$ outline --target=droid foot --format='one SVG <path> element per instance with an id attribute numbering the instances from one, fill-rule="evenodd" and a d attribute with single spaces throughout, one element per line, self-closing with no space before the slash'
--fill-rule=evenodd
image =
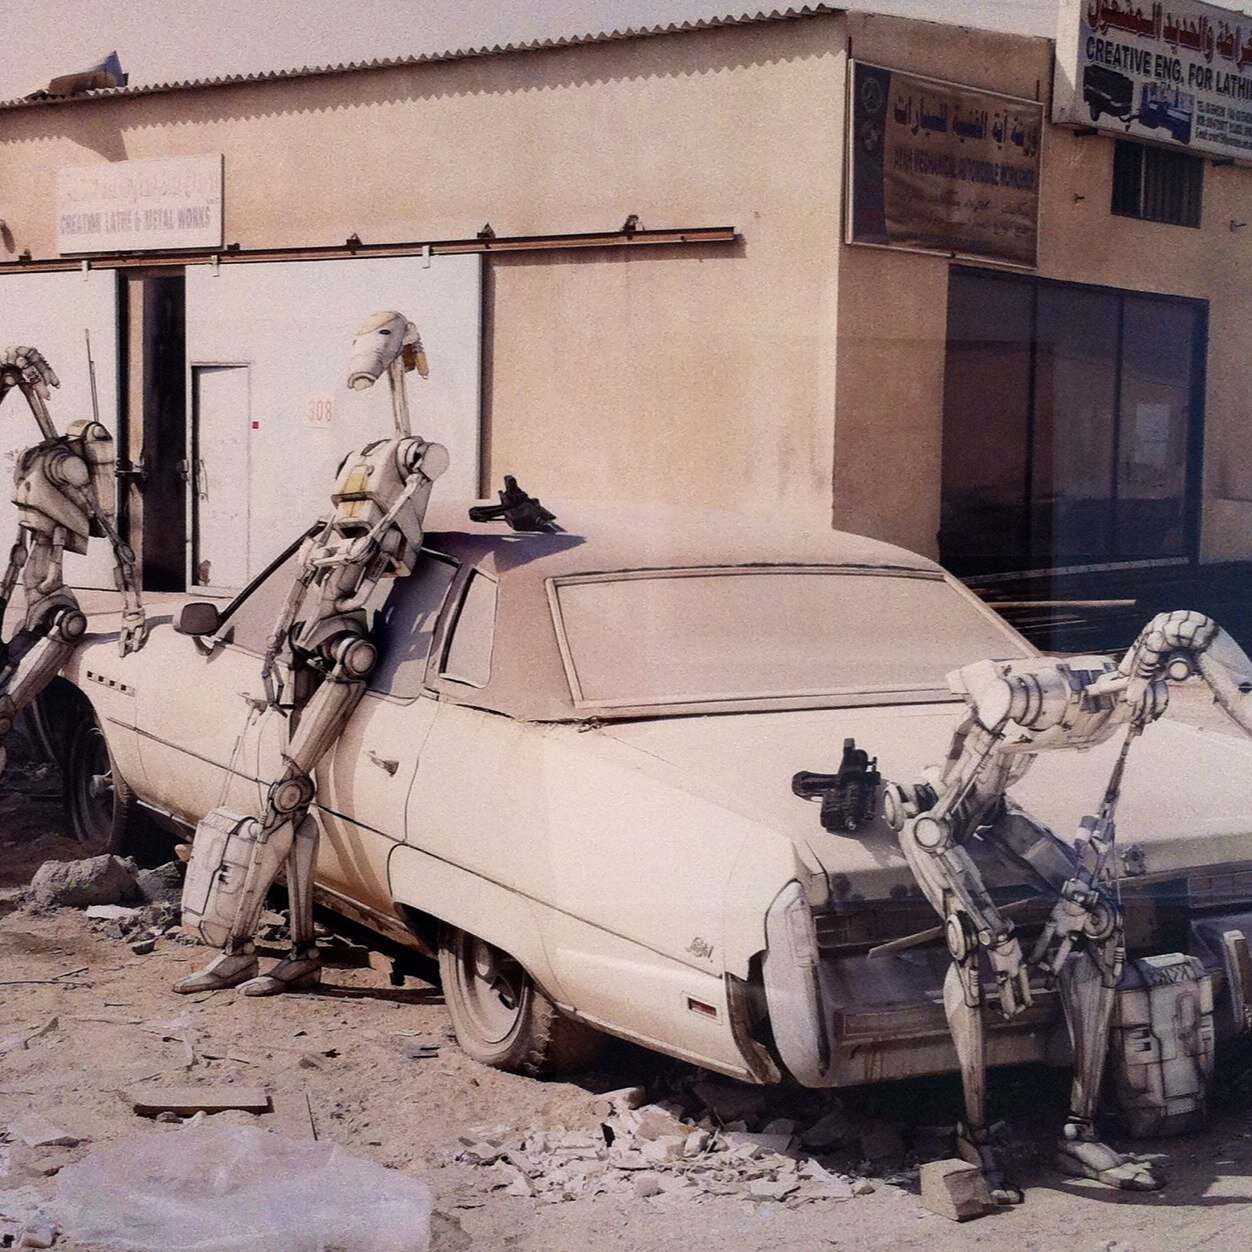
<path id="1" fill-rule="evenodd" d="M 1021 1188 L 1007 1178 L 997 1151 L 989 1142 L 986 1131 L 979 1133 L 970 1131 L 963 1123 L 957 1126 L 956 1147 L 959 1158 L 979 1167 L 984 1175 L 992 1201 L 998 1205 L 1014 1205 L 1023 1203 L 1024 1195 Z"/>
<path id="2" fill-rule="evenodd" d="M 307 990 L 320 984 L 321 972 L 320 956 L 314 952 L 294 952 L 280 961 L 267 972 L 246 982 L 241 989 L 247 996 L 268 996 L 296 990 Z"/>
<path id="3" fill-rule="evenodd" d="M 250 947 L 237 953 L 222 952 L 209 965 L 177 981 L 172 987 L 175 992 L 186 994 L 195 992 L 219 990 L 235 986 L 255 976 L 258 968 L 258 961 L 254 950 Z"/>
<path id="4" fill-rule="evenodd" d="M 1155 1174 L 1149 1164 L 1118 1153 L 1097 1139 L 1091 1124 L 1077 1119 L 1067 1122 L 1057 1146 L 1054 1165 L 1058 1170 L 1071 1176 L 1091 1178 L 1113 1188 L 1140 1191 L 1158 1190 L 1164 1186 L 1164 1180 Z"/>

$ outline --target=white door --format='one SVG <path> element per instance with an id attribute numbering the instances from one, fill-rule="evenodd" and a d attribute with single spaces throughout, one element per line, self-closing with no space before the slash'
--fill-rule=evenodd
<path id="1" fill-rule="evenodd" d="M 387 382 L 358 393 L 347 389 L 347 359 L 353 334 L 370 313 L 395 308 L 418 325 L 429 361 L 430 377 L 407 376 L 414 432 L 448 446 L 452 466 L 435 488 L 442 499 L 474 498 L 478 487 L 480 400 L 480 257 L 468 255 L 430 258 L 407 257 L 186 267 L 186 349 L 192 380 L 203 366 L 246 363 L 249 367 L 248 467 L 245 478 L 237 456 L 234 473 L 248 520 L 246 552 L 239 554 L 253 577 L 291 536 L 325 511 L 339 462 L 349 452 L 393 432 Z M 219 438 L 227 451 L 236 445 L 229 435 L 208 432 L 208 418 L 201 422 L 201 439 Z M 212 583 L 222 585 L 221 567 L 210 564 Z"/>
<path id="2" fill-rule="evenodd" d="M 205 588 L 241 588 L 248 580 L 249 559 L 248 508 L 251 422 L 249 400 L 249 366 L 197 365 L 192 367 L 192 564 L 188 584 Z"/>
<path id="3" fill-rule="evenodd" d="M 77 419 L 92 417 L 92 393 L 85 332 L 89 331 L 99 408 L 99 420 L 118 438 L 117 319 L 117 285 L 114 271 L 64 272 L 0 275 L 0 348 L 17 345 L 39 348 L 62 383 L 53 392 L 48 406 L 59 434 Z M 0 410 L 0 547 L 6 560 L 16 529 L 16 510 L 11 501 L 12 476 L 18 453 L 41 437 L 23 396 L 12 392 Z M 114 560 L 108 540 L 92 538 L 87 556 L 66 555 L 65 578 L 71 586 L 113 589 Z"/>

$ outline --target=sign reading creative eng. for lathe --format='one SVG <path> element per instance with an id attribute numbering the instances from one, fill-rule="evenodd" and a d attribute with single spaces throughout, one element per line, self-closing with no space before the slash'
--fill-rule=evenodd
<path id="1" fill-rule="evenodd" d="M 853 64 L 850 114 L 851 182 L 849 241 L 978 257 L 1029 267 L 1036 263 L 1043 108 L 1041 104 L 857 62 Z"/>
<path id="2" fill-rule="evenodd" d="M 58 251 L 62 254 L 220 247 L 222 243 L 222 155 L 215 154 L 62 167 L 58 172 L 57 225 Z"/>
<path id="3" fill-rule="evenodd" d="M 1218 155 L 1252 161 L 1252 17 L 1197 0 L 1061 0 L 1052 117 L 1055 122 L 1090 126 Z"/>

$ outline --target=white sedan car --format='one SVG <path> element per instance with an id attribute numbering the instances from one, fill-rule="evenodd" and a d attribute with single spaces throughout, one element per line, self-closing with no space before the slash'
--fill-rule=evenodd
<path id="1" fill-rule="evenodd" d="M 488 1063 L 537 1074 L 577 1063 L 603 1031 L 743 1080 L 826 1087 L 956 1069 L 939 991 L 949 959 L 940 934 L 882 953 L 871 950 L 937 926 L 887 827 L 876 815 L 851 834 L 827 833 L 816 805 L 792 792 L 798 770 L 835 771 L 846 737 L 876 758 L 884 780 L 911 781 L 943 758 L 964 707 L 944 683 L 947 672 L 981 658 L 1034 656 L 1032 647 L 940 567 L 907 551 L 863 538 L 692 512 L 555 505 L 562 531 L 535 535 L 468 521 L 464 507 L 431 506 L 426 561 L 393 586 L 375 621 L 384 656 L 346 732 L 317 771 L 322 899 L 439 960 L 452 1021 L 465 1051 Z M 291 549 L 220 614 L 211 606 L 184 607 L 182 623 L 157 624 L 144 651 L 122 658 L 107 634 L 86 639 L 44 707 L 69 732 L 68 789 L 77 833 L 94 850 L 121 847 L 138 808 L 190 826 L 218 804 L 260 812 L 283 742 L 282 715 L 264 705 L 259 660 L 294 570 Z M 1200 956 L 1217 980 L 1220 1034 L 1243 1030 L 1247 1019 L 1238 972 L 1223 968 L 1223 933 L 1252 930 L 1252 753 L 1242 740 L 1167 721 L 1151 726 L 1130 758 L 1118 821 L 1130 952 L 1186 951 Z M 1015 797 L 1065 838 L 1102 794 L 1117 744 L 1042 757 Z M 1069 1047 L 1056 994 L 1039 985 L 1033 1007 L 989 1030 L 990 1063 L 1064 1059 Z M 1028 939 L 1050 910 L 1009 868 L 982 865 L 988 884 Z"/>

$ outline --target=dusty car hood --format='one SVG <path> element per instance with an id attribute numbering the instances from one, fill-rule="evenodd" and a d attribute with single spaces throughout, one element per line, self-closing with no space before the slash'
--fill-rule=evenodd
<path id="1" fill-rule="evenodd" d="M 846 736 L 877 757 L 884 780 L 913 781 L 925 766 L 942 762 L 964 706 L 949 703 L 666 719 L 603 725 L 598 731 L 662 762 L 704 791 L 715 790 L 725 806 L 760 820 L 809 849 L 829 875 L 849 876 L 852 897 L 876 898 L 913 881 L 890 829 L 876 816 L 852 837 L 826 833 L 820 825 L 818 804 L 794 796 L 790 780 L 797 770 L 834 771 Z M 1131 750 L 1118 811 L 1119 846 L 1140 845 L 1146 874 L 1155 877 L 1194 867 L 1252 860 L 1252 742 L 1165 719 L 1149 728 Z M 1026 778 L 1012 790 L 1013 797 L 1068 842 L 1083 815 L 1098 806 L 1121 741 L 1121 732 L 1108 743 L 1085 752 L 1053 752 L 1039 757 Z"/>

